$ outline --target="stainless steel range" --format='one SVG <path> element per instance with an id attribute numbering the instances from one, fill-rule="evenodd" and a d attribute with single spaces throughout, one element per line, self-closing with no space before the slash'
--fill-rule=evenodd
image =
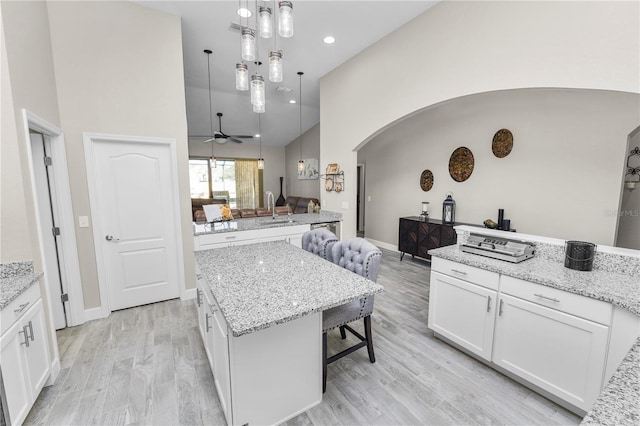
<path id="1" fill-rule="evenodd" d="M 471 233 L 466 242 L 460 246 L 461 251 L 515 263 L 521 262 L 534 256 L 535 252 L 535 246 L 528 242 L 512 239 L 476 234 Z"/>

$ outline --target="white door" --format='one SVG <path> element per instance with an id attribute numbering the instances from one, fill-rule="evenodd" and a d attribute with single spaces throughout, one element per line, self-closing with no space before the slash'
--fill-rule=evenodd
<path id="1" fill-rule="evenodd" d="M 91 207 L 94 224 L 94 236 L 97 246 L 98 264 L 102 266 L 101 287 L 101 297 L 106 293 L 110 311 L 179 297 L 181 278 L 178 244 L 179 236 L 179 220 L 177 192 L 177 179 L 171 143 L 159 141 L 138 139 L 85 137 L 85 146 L 91 152 L 87 167 L 90 184 Z"/>
<path id="2" fill-rule="evenodd" d="M 497 299 L 497 292 L 474 284 L 435 272 L 431 272 L 430 287 L 430 298 L 428 318 L 428 327 L 435 332 L 447 338 L 486 360 L 491 360 L 495 319 L 495 307 Z"/>
<path id="3" fill-rule="evenodd" d="M 56 161 L 45 162 L 45 158 L 50 158 L 51 149 L 49 140 L 38 133 L 30 133 L 34 175 L 38 210 L 40 223 L 40 229 L 42 233 L 45 282 L 51 298 L 51 307 L 55 330 L 63 329 L 67 326 L 66 309 L 65 304 L 62 300 L 62 294 L 65 293 L 62 277 L 63 253 L 59 238 L 53 230 L 60 227 L 57 221 L 59 217 L 56 191 L 53 182 L 53 176 L 48 169 L 57 166 Z M 60 231 L 67 232 L 67 228 Z"/>
<path id="4" fill-rule="evenodd" d="M 608 336 L 608 327 L 511 296 L 502 294 L 500 298 L 498 319 L 496 325 L 493 362 L 570 403 L 588 412 L 600 392 L 602 383 Z"/>

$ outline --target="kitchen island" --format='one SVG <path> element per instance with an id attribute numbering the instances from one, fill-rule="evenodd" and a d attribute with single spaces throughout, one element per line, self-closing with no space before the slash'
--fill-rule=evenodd
<path id="1" fill-rule="evenodd" d="M 640 366 L 637 361 L 640 350 L 640 255 L 638 251 L 599 246 L 592 271 L 577 271 L 564 267 L 563 241 L 520 234 L 512 234 L 507 237 L 533 242 L 536 249 L 535 257 L 516 264 L 463 252 L 455 245 L 429 251 L 433 257 L 429 315 L 429 327 L 440 337 L 509 376 L 583 416 L 585 424 L 636 424 L 640 416 Z M 499 232 L 461 226 L 456 228 L 459 245 L 473 232 L 502 237 Z M 457 305 L 466 304 L 464 323 L 447 311 L 455 295 Z"/>
<path id="2" fill-rule="evenodd" d="M 283 241 L 273 241 L 196 252 L 198 286 L 197 304 L 202 337 L 212 369 L 219 398 L 229 424 L 278 424 L 322 402 L 322 361 L 321 357 L 322 311 L 382 291 L 382 286 Z"/>

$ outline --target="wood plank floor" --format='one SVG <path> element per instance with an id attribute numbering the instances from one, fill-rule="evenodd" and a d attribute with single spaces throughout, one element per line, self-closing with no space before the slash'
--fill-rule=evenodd
<path id="1" fill-rule="evenodd" d="M 580 418 L 435 338 L 426 326 L 428 307 L 429 271 L 428 264 L 406 258 L 400 263 L 398 253 L 384 250 L 378 282 L 385 286 L 385 292 L 376 297 L 373 324 L 376 364 L 369 363 L 366 350 L 360 350 L 329 366 L 327 390 L 321 404 L 287 422 L 288 425 L 436 425 L 491 424 L 524 425 L 579 424 Z M 58 338 L 61 360 L 61 373 L 53 386 L 44 388 L 24 424 L 77 425 L 101 424 L 106 425 L 148 424 L 159 425 L 221 425 L 225 423 L 197 327 L 197 315 L 194 301 L 173 300 L 111 313 L 111 317 L 58 331 Z M 334 329 L 329 340 L 330 353 L 339 351 L 345 344 Z"/>

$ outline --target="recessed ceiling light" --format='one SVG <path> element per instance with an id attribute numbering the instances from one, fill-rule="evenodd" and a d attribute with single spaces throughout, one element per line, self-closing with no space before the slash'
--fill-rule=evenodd
<path id="1" fill-rule="evenodd" d="M 249 9 L 245 8 L 239 8 L 236 13 L 241 17 L 243 18 L 247 18 L 252 16 L 252 12 Z"/>
<path id="2" fill-rule="evenodd" d="M 289 101 L 290 104 L 295 104 L 296 102 L 296 100 L 292 99 L 290 100 Z"/>
<path id="3" fill-rule="evenodd" d="M 324 36 L 323 42 L 326 44 L 331 44 L 335 43 L 335 38 L 332 36 L 326 36 L 325 38 Z"/>

